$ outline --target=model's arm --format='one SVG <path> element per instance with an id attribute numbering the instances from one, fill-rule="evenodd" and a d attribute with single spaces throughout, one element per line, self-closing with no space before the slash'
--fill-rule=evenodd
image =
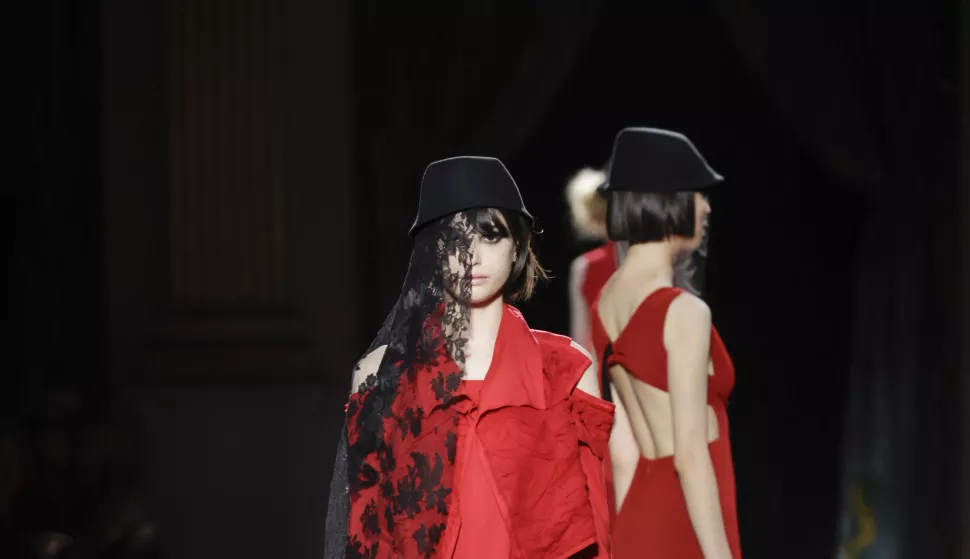
<path id="1" fill-rule="evenodd" d="M 596 370 L 596 366 L 589 352 L 580 344 L 575 339 L 571 341 L 571 346 L 579 351 L 590 360 L 590 364 L 587 368 L 577 384 L 577 388 L 585 393 L 598 399 L 602 398 L 599 386 L 599 382 Z"/>
<path id="2" fill-rule="evenodd" d="M 593 352 L 593 347 L 588 347 L 590 343 L 590 318 L 586 300 L 582 292 L 582 287 L 585 281 L 588 262 L 586 257 L 582 255 L 574 259 L 570 267 L 569 278 L 569 303 L 570 325 L 570 337 L 585 348 L 589 353 Z"/>
<path id="3" fill-rule="evenodd" d="M 705 559 L 731 559 L 731 553 L 725 530 L 717 483 L 709 450 L 707 396 L 711 322 L 710 310 L 703 301 L 689 294 L 682 294 L 676 298 L 669 308 L 664 329 L 664 337 L 668 360 L 668 383 L 673 417 L 674 463 L 685 498 L 688 512 Z"/>
<path id="4" fill-rule="evenodd" d="M 354 371 L 351 388 L 351 393 L 356 392 L 362 383 L 372 374 L 376 374 L 384 355 L 387 346 L 383 345 L 375 349 L 363 357 L 357 364 Z"/>

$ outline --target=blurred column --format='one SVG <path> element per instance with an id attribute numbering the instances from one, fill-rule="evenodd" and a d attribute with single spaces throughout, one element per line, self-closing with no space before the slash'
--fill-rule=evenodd
<path id="1" fill-rule="evenodd" d="M 270 0 L 168 0 L 167 5 L 167 177 L 164 311 L 155 333 L 147 373 L 152 376 L 283 374 L 288 371 L 305 371 L 310 367 L 305 319 L 287 269 L 288 219 L 285 194 L 287 144 L 283 74 L 285 56 L 284 3 Z"/>
<path id="2" fill-rule="evenodd" d="M 357 256 L 349 158 L 351 112 L 349 3 L 312 0 L 102 0 L 102 131 L 109 314 L 108 352 L 115 375 L 133 385 L 129 393 L 143 423 L 146 490 L 167 556 L 188 559 L 216 557 L 309 559 L 320 556 L 331 467 L 352 366 L 357 357 Z"/>
<path id="3" fill-rule="evenodd" d="M 355 331 L 342 323 L 354 315 L 346 305 L 353 300 L 353 260 L 346 233 L 351 230 L 344 102 L 340 80 L 324 79 L 320 73 L 339 50 L 311 36 L 305 22 L 322 23 L 308 4 L 295 0 L 168 0 L 168 160 L 166 316 L 161 321 L 148 374 L 155 376 L 210 374 L 249 375 L 312 374 L 313 363 L 327 360 L 328 349 L 338 354 L 354 344 L 344 334 Z M 305 281 L 308 273 L 318 281 Z M 322 359 L 313 359 L 314 348 Z"/>
<path id="4" fill-rule="evenodd" d="M 117 63 L 106 72 L 107 92 L 123 110 L 111 112 L 114 151 L 109 154 L 109 239 L 116 249 L 109 259 L 114 272 L 115 341 L 128 355 L 117 364 L 150 379 L 168 381 L 252 378 L 320 378 L 321 371 L 348 371 L 354 359 L 355 254 L 349 233 L 354 228 L 349 171 L 349 55 L 345 33 L 331 33 L 334 7 L 303 0 L 138 0 L 122 7 L 131 17 L 119 17 L 117 5 L 112 3 L 118 36 L 106 31 L 105 55 Z"/>

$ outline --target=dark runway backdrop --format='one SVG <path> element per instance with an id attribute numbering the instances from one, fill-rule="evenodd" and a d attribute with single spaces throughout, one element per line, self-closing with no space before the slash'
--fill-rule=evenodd
<path id="1" fill-rule="evenodd" d="M 531 325 L 561 332 L 566 329 L 565 276 L 570 259 L 582 249 L 570 240 L 562 193 L 566 177 L 583 165 L 603 165 L 615 131 L 628 124 L 667 127 L 687 132 L 729 181 L 714 194 L 707 296 L 738 369 L 738 386 L 730 409 L 737 464 L 742 540 L 748 556 L 827 557 L 844 542 L 850 555 L 859 543 L 860 506 L 846 498 L 855 489 L 882 534 L 872 556 L 944 555 L 955 551 L 955 538 L 919 536 L 957 523 L 951 487 L 960 470 L 946 458 L 958 429 L 956 401 L 940 405 L 958 384 L 957 258 L 946 255 L 956 236 L 956 98 L 948 86 L 956 77 L 953 12 L 940 4 L 892 8 L 828 2 L 797 10 L 756 2 L 734 4 L 694 1 L 670 5 L 600 4 L 598 10 L 567 7 L 554 13 L 523 10 L 512 19 L 498 9 L 470 2 L 449 7 L 448 26 L 427 15 L 393 18 L 364 2 L 355 13 L 356 44 L 365 48 L 355 59 L 358 186 L 381 194 L 366 207 L 379 215 L 379 228 L 368 224 L 360 236 L 386 244 L 372 255 L 373 264 L 403 270 L 407 243 L 397 235 L 411 216 L 400 207 L 414 207 L 421 168 L 432 159 L 473 151 L 505 159 L 544 231 L 539 257 L 557 278 L 524 308 Z M 394 297 L 398 273 L 366 284 L 375 292 L 372 325 Z M 493 32 L 511 21 L 511 32 L 492 44 Z M 917 510 L 939 510 L 938 526 Z"/>
<path id="2" fill-rule="evenodd" d="M 506 162 L 543 230 L 538 256 L 554 277 L 523 310 L 533 327 L 566 332 L 566 276 L 570 260 L 583 249 L 570 235 L 562 188 L 579 167 L 603 165 L 617 129 L 633 124 L 684 131 L 728 180 L 714 195 L 706 296 L 738 371 L 730 410 L 745 557 L 827 557 L 870 544 L 868 558 L 957 556 L 959 461 L 959 269 L 968 239 L 960 239 L 957 134 L 958 81 L 956 5 L 821 1 L 795 8 L 761 1 L 488 3 L 466 0 L 411 6 L 374 0 L 129 0 L 125 2 L 18 0 L 7 9 L 18 102 L 10 107 L 16 130 L 14 188 L 4 189 L 9 305 L 15 333 L 4 369 L 2 455 L 8 464 L 57 461 L 44 475 L 0 486 L 1 537 L 23 530 L 100 530 L 80 521 L 137 502 L 169 557 L 319 557 L 331 458 L 353 363 L 372 337 L 403 281 L 421 171 L 433 159 L 464 153 L 499 156 Z M 86 424 L 126 433 L 130 445 L 92 450 Z M 91 475 L 90 461 L 122 467 L 127 475 Z M 879 537 L 867 543 L 858 528 L 871 512 Z M 65 483 L 61 501 L 35 500 Z"/>

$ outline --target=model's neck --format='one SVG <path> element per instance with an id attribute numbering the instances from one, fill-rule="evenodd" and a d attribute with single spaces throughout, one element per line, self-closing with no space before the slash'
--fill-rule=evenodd
<path id="1" fill-rule="evenodd" d="M 488 302 L 480 305 L 471 305 L 468 310 L 469 314 L 469 338 L 472 343 L 477 344 L 488 342 L 492 342 L 496 339 L 504 311 L 505 304 L 503 297 L 498 296 Z"/>
<path id="2" fill-rule="evenodd" d="M 615 251 L 617 265 L 621 265 L 625 261 L 626 255 L 630 245 L 627 241 L 616 241 L 613 246 Z"/>
<path id="3" fill-rule="evenodd" d="M 677 252 L 671 243 L 663 242 L 634 243 L 628 247 L 622 266 L 625 269 L 655 278 L 659 282 L 673 284 L 674 276 L 674 268 Z"/>

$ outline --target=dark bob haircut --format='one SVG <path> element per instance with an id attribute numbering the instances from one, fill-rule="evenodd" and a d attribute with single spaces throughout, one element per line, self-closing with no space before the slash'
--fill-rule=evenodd
<path id="1" fill-rule="evenodd" d="M 514 211 L 492 208 L 468 210 L 466 214 L 475 231 L 483 237 L 495 239 L 508 238 L 512 240 L 516 257 L 503 290 L 503 296 L 507 302 L 526 301 L 533 295 L 537 283 L 548 278 L 546 272 L 540 265 L 531 246 L 532 232 L 531 226 L 526 217 Z"/>
<path id="2" fill-rule="evenodd" d="M 692 238 L 695 233 L 695 193 L 691 191 L 671 193 L 648 193 L 625 191 L 608 192 L 607 211 L 607 232 L 610 239 L 616 241 L 626 241 L 632 244 L 660 241 L 673 237 Z"/>

